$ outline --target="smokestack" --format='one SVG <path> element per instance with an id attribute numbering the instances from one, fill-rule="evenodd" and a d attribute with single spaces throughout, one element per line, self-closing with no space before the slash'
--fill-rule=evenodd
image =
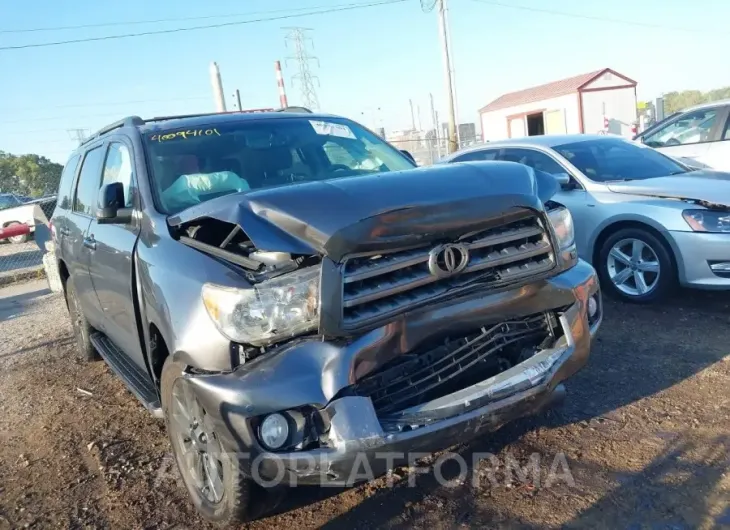
<path id="1" fill-rule="evenodd" d="M 225 99 L 223 95 L 223 88 L 219 68 L 216 62 L 212 62 L 210 66 L 210 75 L 213 94 L 217 112 L 226 112 L 226 108 Z"/>
<path id="2" fill-rule="evenodd" d="M 409 99 L 410 110 L 411 114 L 412 122 L 412 130 L 416 131 L 416 124 L 413 105 L 412 99 Z"/>
<path id="3" fill-rule="evenodd" d="M 280 62 L 278 59 L 275 63 L 275 67 L 277 83 L 279 95 L 280 103 L 280 107 L 284 108 L 288 107 L 288 103 L 287 99 L 282 71 Z"/>

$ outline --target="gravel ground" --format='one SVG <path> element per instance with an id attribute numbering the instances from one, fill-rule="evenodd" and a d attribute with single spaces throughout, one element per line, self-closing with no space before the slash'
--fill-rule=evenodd
<path id="1" fill-rule="evenodd" d="M 273 516 L 251 524 L 249 528 L 549 528 L 702 529 L 730 528 L 730 309 L 727 295 L 686 292 L 662 306 L 638 307 L 607 301 L 605 320 L 588 366 L 568 383 L 568 399 L 563 408 L 512 424 L 469 445 L 451 448 L 471 463 L 473 453 L 490 452 L 503 464 L 513 458 L 524 467 L 537 453 L 540 474 L 527 481 L 506 482 L 501 467 L 491 480 L 492 461 L 486 460 L 470 467 L 464 481 L 454 466 L 434 466 L 434 458 L 366 485 L 348 489 L 310 488 L 295 490 Z M 37 283 L 23 290 L 0 290 L 0 500 L 0 527 L 136 528 L 159 529 L 209 527 L 197 518 L 176 475 L 162 423 L 152 419 L 102 363 L 84 364 L 76 360 L 64 302 Z M 557 462 L 568 464 L 557 469 L 562 475 L 549 484 L 549 468 Z M 438 472 L 453 480 L 446 486 L 435 479 Z"/>

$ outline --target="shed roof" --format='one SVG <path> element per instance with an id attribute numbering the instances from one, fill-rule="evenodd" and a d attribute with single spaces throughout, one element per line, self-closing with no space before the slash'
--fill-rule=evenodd
<path id="1" fill-rule="evenodd" d="M 504 94 L 499 97 L 484 107 L 480 109 L 480 113 L 502 109 L 519 105 L 543 100 L 577 92 L 583 87 L 606 72 L 610 72 L 624 79 L 635 86 L 636 82 L 608 68 L 604 68 L 595 71 L 517 91 Z"/>

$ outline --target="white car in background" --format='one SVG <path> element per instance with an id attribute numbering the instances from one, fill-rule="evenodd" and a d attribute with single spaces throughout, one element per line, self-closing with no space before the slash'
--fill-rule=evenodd
<path id="1" fill-rule="evenodd" d="M 730 100 L 724 100 L 691 107 L 675 114 L 658 124 L 637 135 L 635 139 L 676 159 L 689 162 L 692 167 L 708 167 L 717 170 L 730 172 L 730 105 Z"/>

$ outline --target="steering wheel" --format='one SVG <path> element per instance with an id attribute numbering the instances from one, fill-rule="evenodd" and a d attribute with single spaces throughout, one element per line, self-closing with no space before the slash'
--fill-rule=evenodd
<path id="1" fill-rule="evenodd" d="M 351 171 L 351 168 L 343 164 L 331 164 L 329 169 L 333 172 L 340 171 Z"/>
<path id="2" fill-rule="evenodd" d="M 680 142 L 680 141 L 675 138 L 669 138 L 664 144 L 664 146 L 674 146 L 682 144 Z"/>

